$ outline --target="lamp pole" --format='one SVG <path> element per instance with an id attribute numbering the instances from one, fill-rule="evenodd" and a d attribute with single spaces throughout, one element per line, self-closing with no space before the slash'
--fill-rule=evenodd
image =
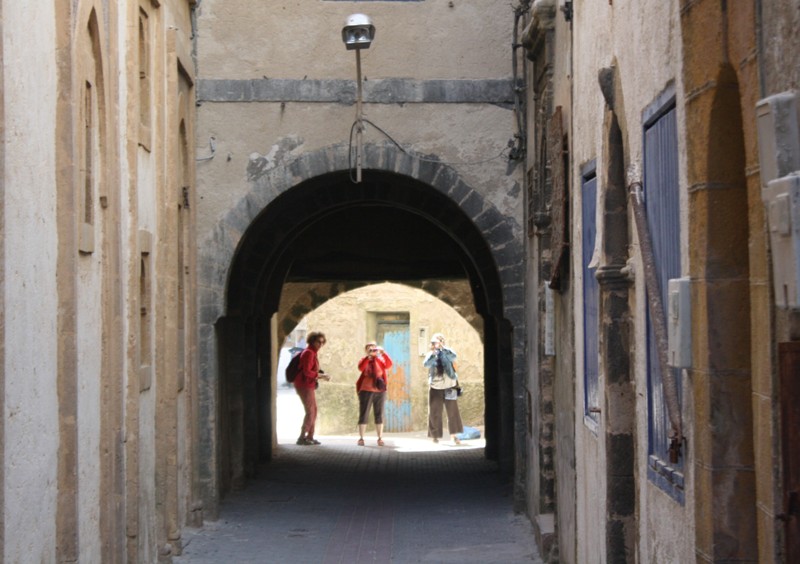
<path id="1" fill-rule="evenodd" d="M 360 55 L 361 49 L 356 49 L 357 96 L 356 121 L 357 122 L 356 131 L 357 150 L 356 159 L 356 183 L 360 183 L 362 178 L 362 135 L 363 131 L 362 108 L 362 91 L 361 68 L 361 59 Z"/>
<path id="2" fill-rule="evenodd" d="M 362 111 L 362 94 L 361 61 L 360 50 L 369 47 L 375 35 L 375 28 L 369 17 L 363 14 L 352 14 L 346 20 L 342 33 L 342 39 L 347 49 L 356 51 L 357 92 L 355 125 L 356 129 L 356 183 L 360 183 L 362 178 L 362 136 L 364 129 Z M 351 129 L 351 144 L 352 142 L 352 127 Z M 352 145 L 349 150 L 351 155 Z"/>

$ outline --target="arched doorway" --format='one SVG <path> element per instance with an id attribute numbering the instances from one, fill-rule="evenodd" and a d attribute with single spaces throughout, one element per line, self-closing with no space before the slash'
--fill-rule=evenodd
<path id="1" fill-rule="evenodd" d="M 293 352 L 306 345 L 306 336 L 310 330 L 324 330 L 327 343 L 320 353 L 320 363 L 332 379 L 324 383 L 317 395 L 319 411 L 315 432 L 326 445 L 329 436 L 349 438 L 357 433 L 358 396 L 354 392 L 354 385 L 359 376 L 357 363 L 364 355 L 364 344 L 372 340 L 387 350 L 392 360 L 385 405 L 383 431 L 388 434 L 401 433 L 414 438 L 426 437 L 428 425 L 428 400 L 427 371 L 421 363 L 430 349 L 430 336 L 444 330 L 449 345 L 457 351 L 459 382 L 465 392 L 458 402 L 463 425 L 483 430 L 485 412 L 482 319 L 475 310 L 468 280 L 436 280 L 436 291 L 446 293 L 446 301 L 433 296 L 430 289 L 424 290 L 412 283 L 374 283 L 340 293 L 318 305 L 322 295 L 328 295 L 339 288 L 340 284 L 290 283 L 284 284 L 278 318 L 285 321 L 277 323 L 279 333 L 296 312 L 307 312 L 287 337 L 277 336 L 281 347 L 275 373 L 275 385 L 278 391 L 273 420 L 277 431 L 275 446 L 295 444 L 303 417 L 302 403 L 291 385 L 285 382 L 285 371 Z M 367 431 L 372 436 L 376 430 L 370 420 Z"/>
<path id="2" fill-rule="evenodd" d="M 525 410 L 515 399 L 514 389 L 522 380 L 522 331 L 513 332 L 522 325 L 522 253 L 518 240 L 519 226 L 498 212 L 483 195 L 463 182 L 453 170 L 441 164 L 413 159 L 391 147 L 369 147 L 372 162 L 383 163 L 385 168 L 364 171 L 364 182 L 355 185 L 348 176 L 346 147 L 305 156 L 255 182 L 250 193 L 219 225 L 212 239 L 200 248 L 201 301 L 200 305 L 201 387 L 199 411 L 200 442 L 196 464 L 207 514 L 214 516 L 220 495 L 254 475 L 257 464 L 272 457 L 272 415 L 269 410 L 275 386 L 271 372 L 273 351 L 281 331 L 274 318 L 285 283 L 302 281 L 347 288 L 377 281 L 425 280 L 429 290 L 436 295 L 436 279 L 468 279 L 477 312 L 482 317 L 485 342 L 485 387 L 486 457 L 497 460 L 503 473 L 519 475 L 525 460 L 516 432 L 524 432 Z"/>

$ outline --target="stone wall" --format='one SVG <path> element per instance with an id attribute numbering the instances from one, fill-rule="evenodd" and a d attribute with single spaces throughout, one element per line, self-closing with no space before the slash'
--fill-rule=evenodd
<path id="1" fill-rule="evenodd" d="M 122 3 L 105 0 L 78 0 L 70 2 L 2 3 L 3 114 L 1 272 L 3 318 L 0 333 L 2 406 L 0 484 L 0 530 L 14 533 L 0 538 L 0 562 L 152 562 L 180 552 L 182 526 L 194 517 L 191 436 L 196 367 L 194 225 L 197 197 L 194 180 L 194 65 L 191 53 L 191 0 L 144 0 Z"/>
<path id="2" fill-rule="evenodd" d="M 345 175 L 352 169 L 349 139 L 354 116 L 355 56 L 341 43 L 341 25 L 354 8 L 349 2 L 284 3 L 278 11 L 273 4 L 206 0 L 198 8 L 198 148 L 200 280 L 201 451 L 201 481 L 208 485 L 204 499 L 215 505 L 218 495 L 218 454 L 226 452 L 227 425 L 221 434 L 213 425 L 231 390 L 216 386 L 227 379 L 226 352 L 219 349 L 218 331 L 227 315 L 246 325 L 251 314 L 277 328 L 272 345 L 277 348 L 296 314 L 277 311 L 272 301 L 281 293 L 295 232 L 313 224 L 324 213 L 347 207 L 364 208 L 377 204 L 417 215 L 463 251 L 464 267 L 480 306 L 486 328 L 487 364 L 496 367 L 485 390 L 487 397 L 487 456 L 499 460 L 503 471 L 523 471 L 527 452 L 522 448 L 527 406 L 521 392 L 524 360 L 521 166 L 507 157 L 520 129 L 515 110 L 515 88 L 511 62 L 513 10 L 480 0 L 453 2 L 368 2 L 356 6 L 371 17 L 378 31 L 374 43 L 361 54 L 365 114 L 369 119 L 364 136 L 364 171 L 374 189 L 359 191 Z M 521 481 L 517 475 L 515 497 L 521 499 Z M 489 440 L 491 420 L 497 441 Z M 275 357 L 275 349 L 257 356 Z M 227 404 L 241 406 L 238 396 Z M 247 357 L 238 350 L 231 357 Z"/>

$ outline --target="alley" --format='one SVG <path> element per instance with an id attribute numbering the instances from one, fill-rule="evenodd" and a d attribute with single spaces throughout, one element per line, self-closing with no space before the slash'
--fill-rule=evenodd
<path id="1" fill-rule="evenodd" d="M 319 437 L 323 444 L 315 447 L 291 445 L 289 432 L 295 428 L 299 404 L 290 389 L 279 392 L 280 436 L 282 442 L 274 460 L 262 468 L 262 477 L 222 501 L 219 521 L 206 523 L 205 529 L 187 532 L 183 556 L 175 559 L 175 564 L 258 563 L 456 562 L 495 563 L 540 562 L 529 519 L 512 511 L 511 485 L 500 483 L 495 464 L 483 458 L 483 440 L 465 441 L 459 448 L 444 442 L 434 446 L 422 433 L 386 434 L 386 447 L 376 447 L 374 436 L 368 436 L 365 448 L 356 445 L 356 436 Z"/>

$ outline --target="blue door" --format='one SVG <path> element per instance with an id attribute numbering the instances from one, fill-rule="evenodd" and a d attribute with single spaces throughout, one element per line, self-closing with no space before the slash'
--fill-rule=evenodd
<path id="1" fill-rule="evenodd" d="M 410 359 L 410 331 L 408 314 L 380 314 L 377 319 L 377 342 L 381 344 L 393 361 L 393 366 L 389 373 L 387 385 L 387 395 L 384 416 L 384 429 L 388 432 L 402 432 L 411 430 L 411 382 Z"/>

